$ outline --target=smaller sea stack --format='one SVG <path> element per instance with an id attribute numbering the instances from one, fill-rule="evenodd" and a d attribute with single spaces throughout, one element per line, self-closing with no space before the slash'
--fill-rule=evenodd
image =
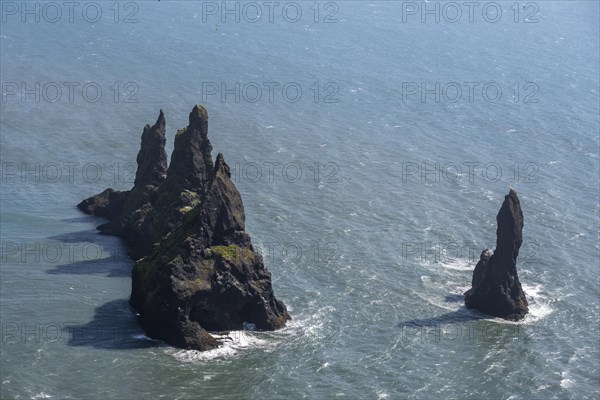
<path id="1" fill-rule="evenodd" d="M 473 308 L 490 315 L 513 321 L 521 320 L 529 312 L 528 303 L 518 277 L 516 265 L 520 247 L 522 243 L 523 215 L 517 194 L 512 188 L 505 199 L 497 216 L 497 243 L 493 255 L 487 248 L 483 251 L 473 273 L 472 286 L 465 294 L 465 305 L 469 308 Z"/>

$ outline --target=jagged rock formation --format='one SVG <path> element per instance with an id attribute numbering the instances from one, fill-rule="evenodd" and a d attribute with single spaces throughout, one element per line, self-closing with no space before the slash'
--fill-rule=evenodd
<path id="1" fill-rule="evenodd" d="M 231 179 L 230 170 L 221 153 L 213 166 L 211 154 L 212 147 L 208 138 L 208 118 L 205 108 L 196 105 L 190 114 L 188 127 L 177 132 L 170 164 L 167 169 L 165 150 L 165 121 L 162 110 L 155 125 L 144 127 L 141 148 L 137 158 L 138 166 L 134 187 L 129 191 L 119 192 L 108 189 L 81 202 L 78 206 L 84 212 L 109 218 L 109 222 L 98 227 L 101 233 L 122 236 L 126 242 L 131 256 L 138 260 L 133 269 L 130 303 L 140 314 L 140 323 L 149 337 L 163 340 L 175 346 L 189 349 L 206 350 L 217 347 L 220 343 L 207 331 L 220 331 L 242 329 L 244 322 L 254 324 L 259 330 L 273 330 L 283 327 L 290 317 L 284 304 L 276 299 L 272 289 L 271 276 L 264 266 L 261 256 L 254 251 L 249 235 L 245 231 L 245 215 L 241 197 Z"/>
<path id="2" fill-rule="evenodd" d="M 497 216 L 497 245 L 493 254 L 486 248 L 482 253 L 480 259 L 474 270 L 472 281 L 472 288 L 465 293 L 465 303 L 468 308 L 473 308 L 490 315 L 516 321 L 522 319 L 528 312 L 528 304 L 519 280 L 516 267 L 517 259 L 522 242 L 523 216 L 519 200 L 515 191 L 511 189 L 505 199 Z"/>

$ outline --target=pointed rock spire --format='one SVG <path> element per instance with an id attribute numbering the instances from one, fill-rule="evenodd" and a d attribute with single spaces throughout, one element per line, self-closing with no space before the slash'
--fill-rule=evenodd
<path id="1" fill-rule="evenodd" d="M 200 219 L 205 227 L 204 231 L 211 233 L 207 243 L 209 245 L 226 245 L 237 242 L 244 236 L 245 224 L 245 217 L 244 208 L 241 196 L 237 189 L 231 180 L 230 168 L 226 163 L 222 154 L 219 153 L 216 160 L 213 176 L 210 185 L 207 189 L 203 204 L 202 211 L 200 215 Z M 249 240 L 244 240 L 244 244 L 248 244 Z"/>
<path id="2" fill-rule="evenodd" d="M 178 131 L 175 138 L 175 143 L 168 171 L 168 179 L 179 180 L 185 181 L 185 185 L 201 191 L 213 170 L 212 155 L 211 157 L 212 146 L 208 138 L 208 118 L 207 113 L 204 107 L 200 105 L 196 105 L 189 115 L 189 125 L 185 128 Z"/>
<path id="3" fill-rule="evenodd" d="M 475 308 L 487 314 L 511 320 L 520 320 L 528 313 L 528 304 L 519 280 L 516 267 L 517 259 L 522 241 L 523 216 L 519 200 L 515 191 L 511 189 L 505 199 L 497 216 L 497 242 L 495 251 L 492 255 L 487 249 L 482 252 L 480 259 L 474 270 L 471 289 L 465 293 L 465 303 L 468 308 Z"/>
<path id="4" fill-rule="evenodd" d="M 166 122 L 162 110 L 160 110 L 159 116 L 154 126 L 146 125 L 143 131 L 141 141 L 141 146 L 137 156 L 137 163 L 138 165 L 134 185 L 152 185 L 157 186 L 165 179 L 167 168 L 167 155 L 165 149 L 166 140 L 165 133 Z"/>

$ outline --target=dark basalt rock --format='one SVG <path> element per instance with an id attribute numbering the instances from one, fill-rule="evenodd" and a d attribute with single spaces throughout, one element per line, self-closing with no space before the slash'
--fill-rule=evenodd
<path id="1" fill-rule="evenodd" d="M 166 123 L 162 109 L 154 126 L 146 125 L 142 134 L 140 151 L 137 156 L 137 162 L 138 166 L 133 188 L 128 191 L 118 192 L 110 188 L 99 194 L 91 197 L 78 204 L 78 208 L 88 214 L 98 215 L 107 218 L 109 222 L 98 227 L 101 233 L 122 236 L 129 246 L 128 251 L 133 258 L 138 258 L 150 250 L 142 237 L 140 229 L 136 229 L 140 219 L 152 208 L 152 204 L 156 198 L 158 188 L 165 179 L 167 168 L 167 158 L 165 150 L 165 129 Z"/>
<path id="2" fill-rule="evenodd" d="M 468 308 L 473 308 L 490 315 L 516 321 L 522 319 L 528 312 L 528 303 L 519 280 L 516 267 L 517 259 L 522 242 L 523 216 L 519 200 L 515 191 L 511 189 L 505 199 L 497 216 L 497 244 L 493 255 L 487 248 L 483 251 L 473 273 L 472 288 L 465 293 L 465 303 Z"/>
<path id="3" fill-rule="evenodd" d="M 128 191 L 116 191 L 112 188 L 108 188 L 102 192 L 85 200 L 78 204 L 78 208 L 87 214 L 96 215 L 109 219 L 115 218 L 119 216 L 127 199 L 130 192 Z"/>
<path id="4" fill-rule="evenodd" d="M 107 207 L 101 193 L 82 201 L 78 206 L 84 212 L 106 217 L 111 221 L 98 227 L 101 233 L 121 236 L 128 245 L 128 254 L 135 259 L 142 258 L 151 252 L 154 244 L 181 222 L 183 215 L 197 204 L 213 169 L 211 153 L 212 147 L 207 136 L 207 127 L 208 119 L 206 111 L 202 106 L 195 106 L 189 116 L 189 126 L 177 132 L 174 148 L 168 168 L 165 147 L 165 119 L 162 109 L 154 126 L 146 125 L 142 134 L 141 147 L 137 157 L 138 166 L 133 188 L 126 192 L 112 192 L 119 193 L 122 206 L 110 202 L 111 214 L 98 214 L 92 205 L 99 204 Z"/>
<path id="5" fill-rule="evenodd" d="M 222 331 L 242 329 L 244 322 L 253 323 L 259 330 L 273 330 L 283 327 L 290 317 L 284 304 L 276 299 L 273 292 L 270 273 L 266 270 L 261 256 L 254 251 L 249 235 L 245 231 L 245 215 L 241 197 L 231 179 L 230 171 L 222 154 L 218 155 L 214 166 L 210 153 L 212 148 L 207 135 L 207 112 L 202 106 L 196 106 L 190 114 L 188 127 L 177 132 L 170 165 L 167 170 L 164 149 L 164 118 L 162 111 L 154 127 L 146 126 L 142 135 L 142 147 L 138 156 L 138 168 L 134 188 L 126 192 L 119 192 L 109 189 L 80 203 L 78 207 L 86 213 L 104 216 L 111 221 L 98 228 L 104 233 L 122 236 L 127 244 L 131 255 L 139 258 L 132 271 L 132 288 L 130 303 L 140 314 L 140 323 L 148 336 L 182 348 L 205 350 L 217 347 L 220 343 L 207 331 Z"/>
<path id="6" fill-rule="evenodd" d="M 136 172 L 136 177 L 133 185 L 137 187 L 150 186 L 159 186 L 166 177 L 167 167 L 167 155 L 165 149 L 166 139 L 165 135 L 166 121 L 162 110 L 160 110 L 159 116 L 154 126 L 146 125 L 143 130 L 141 142 L 141 147 L 137 157 L 138 168 Z"/>
<path id="7" fill-rule="evenodd" d="M 152 207 L 141 208 L 137 207 L 138 212 L 127 211 L 127 215 L 131 217 L 125 229 L 126 240 L 134 243 L 135 251 L 131 253 L 136 258 L 140 258 L 150 253 L 152 249 L 151 245 L 157 242 L 167 233 L 174 229 L 182 220 L 183 216 L 200 202 L 200 198 L 213 171 L 213 163 L 211 154 L 212 146 L 208 138 L 208 118 L 206 110 L 201 106 L 195 106 L 189 116 L 189 126 L 176 132 L 174 148 L 166 177 L 156 191 L 156 196 L 152 198 L 151 203 Z"/>

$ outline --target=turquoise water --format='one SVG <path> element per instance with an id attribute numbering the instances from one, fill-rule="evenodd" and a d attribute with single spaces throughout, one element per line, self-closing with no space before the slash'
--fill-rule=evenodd
<path id="1" fill-rule="evenodd" d="M 439 18 L 411 14 L 414 4 L 387 1 L 282 3 L 269 22 L 267 6 L 258 22 L 247 22 L 257 14 L 247 3 L 239 3 L 239 17 L 222 13 L 220 2 L 161 2 L 119 2 L 96 2 L 69 22 L 66 5 L 58 22 L 49 3 L 39 3 L 39 22 L 3 1 L 0 44 L 2 85 L 1 152 L 2 162 L 0 303 L 1 307 L 1 398 L 110 399 L 174 398 L 267 399 L 301 398 L 400 399 L 597 399 L 600 382 L 598 241 L 599 143 L 599 7 L 596 1 L 501 3 L 502 16 L 495 24 L 491 5 L 484 19 L 479 8 L 470 23 L 466 7 L 461 20 L 450 24 L 452 8 Z M 187 125 L 187 114 L 197 102 L 209 109 L 209 135 L 215 151 L 224 153 L 245 204 L 248 231 L 271 271 L 276 295 L 287 304 L 293 319 L 286 329 L 273 333 L 235 332 L 232 345 L 206 354 L 174 349 L 144 337 L 128 304 L 131 263 L 118 239 L 96 234 L 100 219 L 81 215 L 74 204 L 107 187 L 130 189 L 142 127 L 166 112 L 169 154 L 176 130 Z M 518 191 L 525 216 L 524 242 L 518 269 L 532 312 L 519 324 L 483 318 L 463 307 L 460 295 L 468 288 L 480 250 L 495 243 L 495 216 L 510 187 Z M 303 12 L 300 21 L 292 23 L 297 8 Z M 96 5 L 103 15 L 95 22 Z M 463 97 L 453 101 L 459 87 Z"/>

